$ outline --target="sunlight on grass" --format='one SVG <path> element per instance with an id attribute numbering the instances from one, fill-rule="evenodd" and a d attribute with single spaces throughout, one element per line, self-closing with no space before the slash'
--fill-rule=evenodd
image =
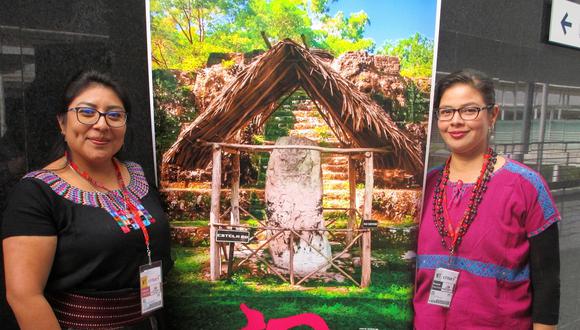
<path id="1" fill-rule="evenodd" d="M 210 282 L 207 277 L 209 262 L 209 247 L 186 247 L 174 246 L 172 252 L 175 262 L 174 268 L 167 277 L 166 296 L 169 316 L 172 327 L 176 329 L 187 329 L 193 323 L 200 329 L 239 329 L 245 326 L 246 319 L 240 309 L 240 304 L 245 303 L 251 308 L 261 311 L 266 319 L 279 318 L 304 313 L 314 313 L 320 315 L 327 323 L 331 329 L 357 329 L 361 328 L 396 329 L 405 329 L 409 327 L 412 317 L 410 302 L 412 292 L 410 272 L 406 263 L 383 251 L 379 255 L 390 260 L 388 267 L 399 270 L 373 267 L 372 284 L 370 288 L 361 288 L 348 283 L 312 281 L 301 287 L 295 287 L 283 282 L 274 275 L 252 275 L 249 269 L 238 270 L 229 282 L 224 281 Z M 353 277 L 360 278 L 358 271 Z M 399 250 L 395 249 L 394 253 L 399 254 Z"/>

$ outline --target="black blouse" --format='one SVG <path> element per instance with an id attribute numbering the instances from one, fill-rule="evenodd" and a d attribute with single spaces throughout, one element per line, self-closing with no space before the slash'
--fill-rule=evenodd
<path id="1" fill-rule="evenodd" d="M 55 174 L 49 171 L 42 170 L 27 174 L 16 186 L 10 196 L 2 221 L 2 238 L 14 236 L 57 236 L 58 240 L 54 261 L 46 286 L 46 291 L 53 292 L 62 291 L 66 292 L 91 293 L 104 292 L 139 288 L 139 266 L 148 262 L 144 237 L 140 227 L 130 218 L 113 218 L 116 214 L 115 205 L 122 205 L 122 196 L 119 190 L 108 194 L 97 192 L 87 192 L 71 186 Z M 131 199 L 142 212 L 142 218 L 148 229 L 153 261 L 162 260 L 164 274 L 170 269 L 173 263 L 170 256 L 170 236 L 168 222 L 161 205 L 157 191 L 148 185 L 142 170 L 138 163 L 126 162 L 131 178 L 128 188 Z"/>

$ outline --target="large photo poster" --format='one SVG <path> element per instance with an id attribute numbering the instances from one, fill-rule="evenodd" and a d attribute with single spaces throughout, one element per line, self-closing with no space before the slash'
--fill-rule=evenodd
<path id="1" fill-rule="evenodd" d="M 156 145 L 160 169 L 160 190 L 170 217 L 175 265 L 166 285 L 168 320 L 175 329 L 284 329 L 303 325 L 316 329 L 404 329 L 411 325 L 417 218 L 421 190 L 433 60 L 436 13 L 436 1 L 325 1 L 259 0 L 188 1 L 152 0 L 150 6 Z"/>

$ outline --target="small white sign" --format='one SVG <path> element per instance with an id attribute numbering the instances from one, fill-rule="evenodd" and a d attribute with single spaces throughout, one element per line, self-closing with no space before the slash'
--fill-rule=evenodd
<path id="1" fill-rule="evenodd" d="M 580 48 L 580 4 L 566 0 L 553 0 L 552 3 L 549 34 L 549 41 L 555 43 L 573 47 Z"/>

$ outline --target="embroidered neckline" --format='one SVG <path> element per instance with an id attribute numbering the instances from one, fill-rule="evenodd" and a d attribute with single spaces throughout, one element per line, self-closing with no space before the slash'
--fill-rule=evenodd
<path id="1" fill-rule="evenodd" d="M 507 164 L 513 162 L 512 160 L 504 156 L 505 162 L 502 166 L 492 173 L 490 177 L 490 181 L 496 174 L 503 172 L 503 171 L 506 167 Z M 468 189 L 466 188 L 471 187 L 476 183 L 474 182 L 463 182 L 462 180 L 462 184 L 461 184 L 463 189 Z M 458 181 L 453 181 L 449 180 L 448 182 L 447 180 L 447 185 L 451 187 L 454 187 L 458 185 Z M 438 167 L 439 171 L 443 166 L 440 166 L 442 167 Z"/>
<path id="2" fill-rule="evenodd" d="M 23 178 L 35 178 L 41 180 L 51 187 L 52 190 L 59 195 L 75 203 L 91 206 L 102 207 L 94 202 L 100 200 L 99 196 L 106 195 L 111 195 L 101 192 L 96 192 L 88 191 L 72 186 L 52 171 L 43 169 L 27 173 Z M 130 179 L 127 189 L 131 192 L 132 197 L 140 199 L 147 195 L 149 188 L 143 170 L 139 164 L 128 161 L 123 163 L 126 167 L 129 173 Z M 111 190 L 116 195 L 120 194 L 121 190 Z"/>
<path id="3" fill-rule="evenodd" d="M 119 209 L 118 205 L 123 205 L 124 198 L 121 189 L 113 190 L 107 193 L 86 191 L 71 185 L 55 173 L 48 170 L 39 170 L 25 174 L 24 178 L 34 178 L 42 181 L 46 184 L 58 195 L 76 204 L 101 208 L 107 211 L 119 225 L 121 229 L 124 233 L 140 229 L 133 216 L 122 210 Z M 155 221 L 152 217 L 142 205 L 141 200 L 150 190 L 141 166 L 133 162 L 124 162 L 130 176 L 130 181 L 127 186 L 128 196 L 130 200 L 137 208 L 142 215 L 143 223 L 147 226 Z"/>

